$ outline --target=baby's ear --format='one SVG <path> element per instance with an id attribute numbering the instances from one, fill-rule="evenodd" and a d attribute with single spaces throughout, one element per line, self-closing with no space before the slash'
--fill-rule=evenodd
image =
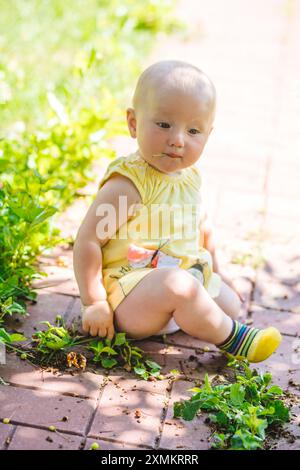
<path id="1" fill-rule="evenodd" d="M 127 116 L 127 121 L 129 130 L 131 137 L 136 138 L 136 123 L 135 110 L 132 108 L 128 108 L 126 112 Z"/>

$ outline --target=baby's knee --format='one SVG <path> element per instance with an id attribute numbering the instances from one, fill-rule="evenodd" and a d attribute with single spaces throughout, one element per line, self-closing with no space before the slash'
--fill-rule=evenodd
<path id="1" fill-rule="evenodd" d="M 164 280 L 165 287 L 167 287 L 168 291 L 172 295 L 177 299 L 184 299 L 186 300 L 195 297 L 199 289 L 200 285 L 199 281 L 193 277 L 190 273 L 183 269 L 179 268 L 169 268 Z"/>

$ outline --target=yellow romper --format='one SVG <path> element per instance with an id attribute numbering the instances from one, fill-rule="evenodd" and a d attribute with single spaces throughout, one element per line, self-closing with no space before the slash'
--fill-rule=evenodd
<path id="1" fill-rule="evenodd" d="M 136 153 L 117 158 L 110 163 L 99 185 L 99 190 L 113 174 L 120 174 L 130 179 L 135 185 L 141 196 L 141 204 L 137 206 L 128 220 L 106 244 L 102 249 L 102 264 L 103 283 L 107 293 L 109 303 L 114 311 L 122 301 L 141 280 L 154 269 L 169 266 L 187 269 L 196 264 L 201 265 L 202 277 L 203 284 L 212 298 L 217 297 L 220 290 L 221 280 L 218 274 L 212 272 L 212 259 L 210 253 L 200 245 L 201 201 L 200 197 L 201 177 L 197 168 L 193 166 L 181 170 L 180 174 L 173 175 L 162 173 L 150 165 Z"/>

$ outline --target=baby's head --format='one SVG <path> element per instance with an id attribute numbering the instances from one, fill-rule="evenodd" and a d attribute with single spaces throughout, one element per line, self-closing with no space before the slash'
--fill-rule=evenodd
<path id="1" fill-rule="evenodd" d="M 198 68 L 183 61 L 167 60 L 153 64 L 144 71 L 138 81 L 133 98 L 133 107 L 127 109 L 127 118 L 129 130 L 132 137 L 137 139 L 140 156 L 155 168 L 162 172 L 175 174 L 181 170 L 194 164 L 201 155 L 213 126 L 213 122 L 215 113 L 216 97 L 215 87 L 209 78 Z"/>

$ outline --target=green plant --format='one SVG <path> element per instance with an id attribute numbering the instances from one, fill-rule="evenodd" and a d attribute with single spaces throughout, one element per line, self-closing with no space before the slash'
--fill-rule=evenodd
<path id="1" fill-rule="evenodd" d="M 23 335 L 18 333 L 9 334 L 4 328 L 0 328 L 0 343 L 5 344 L 5 346 L 8 350 L 12 352 L 13 351 L 22 355 L 23 352 L 15 346 L 15 343 L 26 341 L 27 338 Z M 5 383 L 1 377 L 0 376 L 1 381 L 4 385 Z M 28 353 L 28 358 L 31 357 L 30 353 L 29 355 Z M 26 354 L 26 358 L 27 360 L 27 356 Z"/>
<path id="2" fill-rule="evenodd" d="M 160 373 L 161 367 L 144 354 L 143 350 L 131 344 L 133 340 L 126 339 L 126 333 L 117 333 L 112 340 L 107 339 L 99 340 L 84 336 L 76 336 L 74 324 L 67 328 L 64 321 L 60 315 L 56 317 L 56 326 L 47 321 L 39 322 L 46 325 L 47 329 L 43 331 L 38 331 L 32 335 L 32 340 L 31 347 L 27 347 L 21 350 L 12 347 L 12 349 L 19 353 L 21 358 L 25 360 L 33 360 L 36 365 L 51 365 L 67 367 L 75 366 L 78 369 L 85 369 L 86 365 L 86 358 L 84 354 L 88 351 L 92 351 L 91 362 L 94 364 L 99 364 L 106 369 L 111 369 L 115 367 L 124 367 L 128 372 L 132 371 L 144 380 L 160 379 L 162 377 Z M 27 339 L 20 335 L 9 335 L 4 329 L 0 329 L 0 342 L 2 337 L 5 338 L 6 343 L 10 343 Z M 79 346 L 82 353 L 78 352 L 73 352 L 74 348 L 78 349 Z"/>
<path id="3" fill-rule="evenodd" d="M 269 387 L 272 377 L 270 373 L 258 374 L 256 370 L 252 371 L 246 361 L 237 361 L 233 359 L 227 364 L 236 370 L 234 383 L 224 383 L 212 386 L 206 373 L 203 387 L 190 389 L 196 393 L 188 400 L 174 403 L 174 417 L 181 417 L 186 420 L 192 420 L 201 411 L 210 412 L 209 419 L 215 429 L 213 447 L 221 449 L 251 450 L 263 448 L 267 430 L 272 426 L 279 425 L 289 420 L 289 410 L 279 398 L 284 394 L 281 388 L 275 385 Z"/>
<path id="4" fill-rule="evenodd" d="M 145 380 L 147 380 L 151 377 L 158 378 L 160 377 L 160 371 L 161 367 L 156 363 L 148 359 L 143 359 L 144 352 L 139 348 L 131 345 L 132 340 L 128 340 L 125 333 L 117 333 L 112 341 L 107 338 L 101 341 L 97 340 L 92 341 L 88 347 L 94 354 L 93 361 L 101 364 L 102 367 L 109 369 L 121 364 L 125 369 L 129 371 L 133 370 L 136 374 Z"/>
<path id="5" fill-rule="evenodd" d="M 44 355 L 52 354 L 56 351 L 66 351 L 73 348 L 75 346 L 91 341 L 85 337 L 79 336 L 72 337 L 66 327 L 64 322 L 59 315 L 57 318 L 57 326 L 52 325 L 47 321 L 43 321 L 39 323 L 46 324 L 48 328 L 44 331 L 39 331 L 35 333 L 32 337 L 34 343 L 36 343 L 36 350 Z"/>

